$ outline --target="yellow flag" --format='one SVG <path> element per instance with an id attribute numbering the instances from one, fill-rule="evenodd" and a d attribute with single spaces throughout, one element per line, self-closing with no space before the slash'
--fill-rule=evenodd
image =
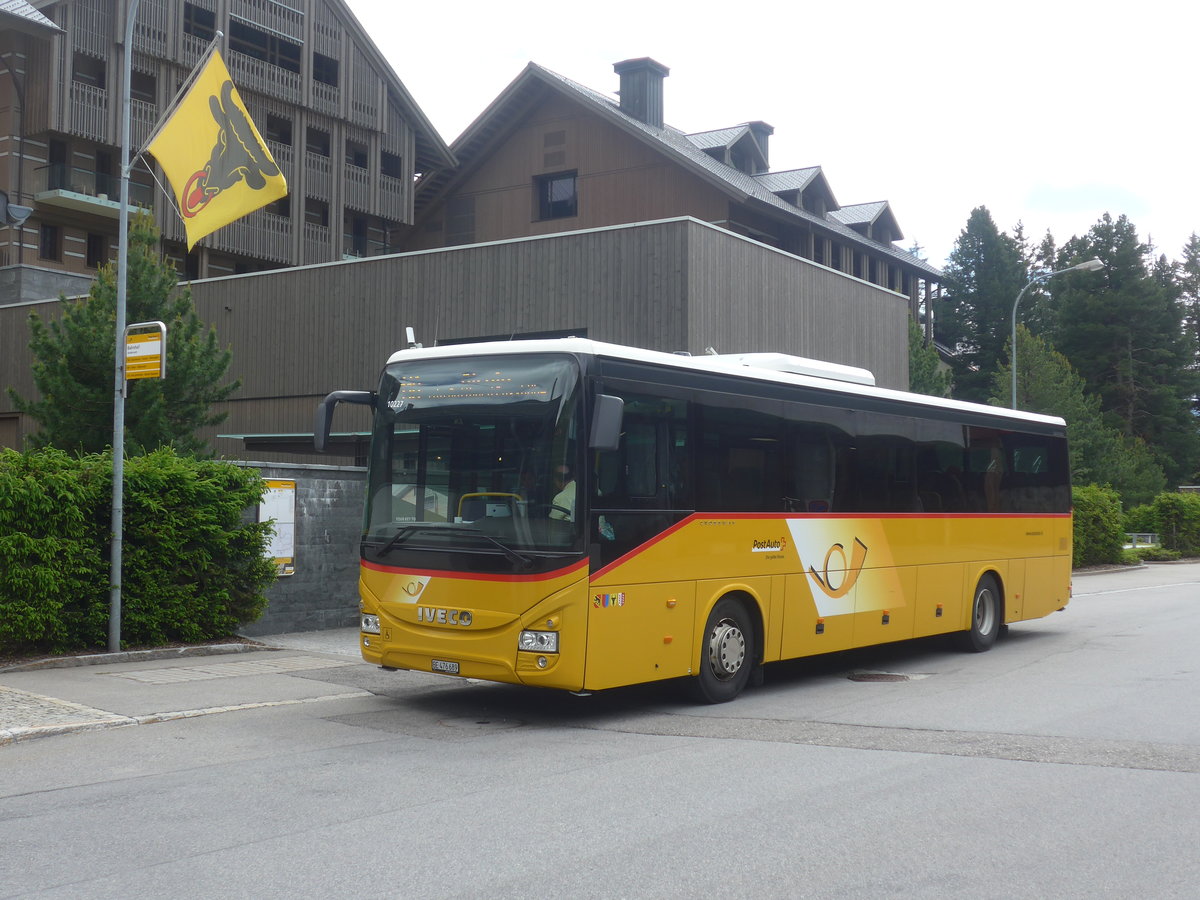
<path id="1" fill-rule="evenodd" d="M 215 51 L 173 113 L 147 147 L 161 165 L 172 186 L 185 225 L 189 251 L 202 237 L 287 194 L 286 182 L 249 115 L 219 55 Z"/>

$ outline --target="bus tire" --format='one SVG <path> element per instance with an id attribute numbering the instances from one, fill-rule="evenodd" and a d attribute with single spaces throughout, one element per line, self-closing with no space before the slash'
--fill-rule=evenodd
<path id="1" fill-rule="evenodd" d="M 711 704 L 727 702 L 737 697 L 748 684 L 756 662 L 755 633 L 751 617 L 742 601 L 733 597 L 723 597 L 713 608 L 707 620 L 701 641 L 699 674 L 690 680 L 693 697 L 698 701 Z"/>
<path id="2" fill-rule="evenodd" d="M 971 610 L 970 627 L 958 635 L 960 648 L 969 652 L 983 652 L 988 650 L 995 644 L 1003 625 L 1003 603 L 999 585 L 995 577 L 991 573 L 981 576 L 975 590 Z"/>

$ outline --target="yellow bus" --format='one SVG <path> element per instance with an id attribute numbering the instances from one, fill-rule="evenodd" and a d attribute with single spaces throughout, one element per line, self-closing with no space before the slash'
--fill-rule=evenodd
<path id="1" fill-rule="evenodd" d="M 569 338 L 406 349 L 388 359 L 376 391 L 336 391 L 317 407 L 315 442 L 323 450 L 337 402 L 365 403 L 374 408 L 360 578 L 362 657 L 382 667 L 585 692 L 682 677 L 702 701 L 734 699 L 766 663 L 943 633 L 956 633 L 965 650 L 987 651 L 1008 623 L 1045 616 L 1070 600 L 1072 526 L 1065 424 L 1061 419 L 878 388 L 867 371 L 774 354 L 692 357 Z"/>

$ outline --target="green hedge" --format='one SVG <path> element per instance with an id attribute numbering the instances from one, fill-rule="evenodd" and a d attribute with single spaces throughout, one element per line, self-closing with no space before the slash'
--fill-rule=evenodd
<path id="1" fill-rule="evenodd" d="M 1119 495 L 1112 488 L 1093 485 L 1072 488 L 1072 499 L 1074 510 L 1073 549 L 1073 563 L 1076 567 L 1121 562 L 1124 540 L 1124 532 Z"/>
<path id="2" fill-rule="evenodd" d="M 230 635 L 238 625 L 255 620 L 266 606 L 265 590 L 274 579 L 273 561 L 264 558 L 271 525 L 247 521 L 246 510 L 261 501 L 266 486 L 256 472 L 218 461 L 191 459 L 165 449 L 125 461 L 121 633 L 126 645 L 203 641 Z M 110 592 L 111 453 L 77 457 L 51 448 L 23 453 L 0 451 L 0 652 L 67 652 L 104 647 L 107 641 Z"/>
<path id="3" fill-rule="evenodd" d="M 1184 556 L 1200 556 L 1200 493 L 1160 493 L 1149 506 L 1137 508 L 1139 523 L 1148 526 L 1136 530 L 1159 533 L 1163 549 L 1177 551 Z"/>

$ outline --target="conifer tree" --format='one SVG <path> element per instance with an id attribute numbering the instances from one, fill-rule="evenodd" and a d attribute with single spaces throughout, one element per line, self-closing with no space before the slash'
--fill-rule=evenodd
<path id="1" fill-rule="evenodd" d="M 951 253 L 944 270 L 945 297 L 935 320 L 938 339 L 956 351 L 953 366 L 955 397 L 986 403 L 992 374 L 1000 363 L 1009 339 L 1012 306 L 1027 281 L 1027 271 L 1018 241 L 999 231 L 986 207 L 981 206 L 973 210 Z"/>
<path id="2" fill-rule="evenodd" d="M 1140 438 L 1151 448 L 1173 485 L 1190 479 L 1200 461 L 1200 434 L 1190 406 L 1197 389 L 1196 374 L 1188 365 L 1193 360 L 1185 343 L 1180 308 L 1176 303 L 1178 288 L 1161 267 L 1148 266 L 1149 248 L 1138 240 L 1136 230 L 1125 216 L 1114 219 L 1106 213 L 1084 237 L 1071 238 L 1060 250 L 1058 268 L 1095 256 L 1105 261 L 1105 269 L 1094 273 L 1073 273 L 1054 280 L 1051 287 L 1058 316 L 1052 341 L 1083 377 L 1089 392 L 1098 395 L 1107 422 L 1127 438 Z"/>
<path id="3" fill-rule="evenodd" d="M 909 321 L 909 390 L 913 392 L 942 397 L 949 397 L 952 384 L 950 372 L 942 368 L 938 354 L 934 347 L 925 343 L 923 332 L 919 325 L 910 316 Z"/>
<path id="4" fill-rule="evenodd" d="M 127 322 L 162 321 L 167 324 L 167 378 L 130 381 L 125 408 L 125 450 L 133 456 L 166 445 L 188 454 L 208 454 L 207 446 L 195 436 L 197 429 L 224 421 L 225 414 L 212 414 L 210 406 L 231 396 L 240 383 L 222 384 L 232 355 L 218 346 L 215 331 L 198 320 L 188 288 L 179 288 L 176 269 L 158 256 L 158 230 L 148 214 L 138 213 L 129 228 Z M 16 408 L 36 420 L 41 429 L 30 438 L 33 446 L 52 446 L 74 452 L 99 452 L 112 444 L 115 349 L 116 267 L 112 263 L 102 267 L 86 298 L 72 301 L 61 297 L 62 317 L 45 322 L 36 313 L 30 316 L 33 375 L 39 398 L 28 400 L 9 390 Z"/>
<path id="5" fill-rule="evenodd" d="M 1177 274 L 1183 322 L 1187 343 L 1195 366 L 1200 366 L 1200 236 L 1193 231 L 1184 247 L 1182 259 L 1179 264 Z"/>

